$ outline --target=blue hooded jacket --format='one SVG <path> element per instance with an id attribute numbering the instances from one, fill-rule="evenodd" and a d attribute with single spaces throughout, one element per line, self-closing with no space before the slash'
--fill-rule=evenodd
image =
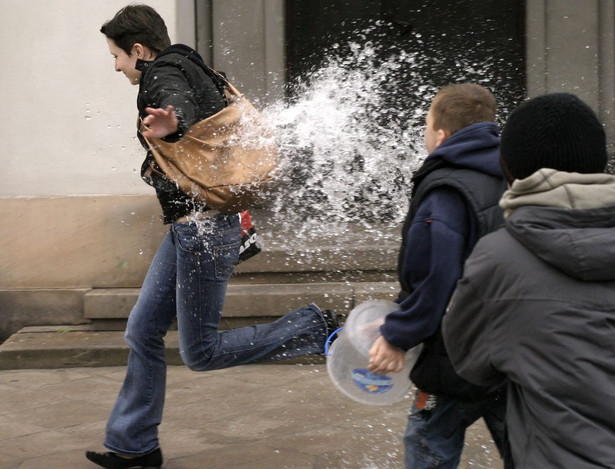
<path id="1" fill-rule="evenodd" d="M 442 185 L 428 192 L 417 207 L 412 205 L 404 226 L 399 273 L 402 290 L 398 299 L 400 309 L 389 314 L 381 328 L 382 334 L 387 341 L 396 347 L 407 350 L 423 342 L 437 331 L 457 281 L 462 275 L 464 262 L 478 238 L 476 215 L 461 192 L 450 186 Z M 499 133 L 497 125 L 491 122 L 482 122 L 468 126 L 452 135 L 427 157 L 421 168 L 415 173 L 413 195 L 428 174 L 440 168 L 470 169 L 496 177 L 502 178 L 499 162 Z"/>

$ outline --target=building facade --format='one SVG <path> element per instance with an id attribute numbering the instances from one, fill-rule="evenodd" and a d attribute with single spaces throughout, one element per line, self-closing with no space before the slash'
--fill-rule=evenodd
<path id="1" fill-rule="evenodd" d="M 0 341 L 24 325 L 47 324 L 70 324 L 84 322 L 85 296 L 94 289 L 138 288 L 152 256 L 166 230 L 160 223 L 157 202 L 138 174 L 143 155 L 135 136 L 135 89 L 115 70 L 99 27 L 128 1 L 61 0 L 0 1 L 3 14 L 0 22 L 5 62 L 1 92 L 5 113 L 1 155 L 5 170 L 0 182 L 0 212 L 4 221 L 0 233 Z M 166 18 L 172 40 L 196 47 L 211 65 L 222 69 L 258 106 L 288 98 L 287 82 L 300 78 L 306 63 L 317 65 L 323 45 L 342 41 L 335 28 L 375 20 L 383 24 L 395 24 L 395 44 L 407 37 L 430 37 L 434 41 L 448 34 L 442 50 L 470 40 L 484 45 L 497 38 L 510 42 L 495 49 L 506 52 L 507 75 L 514 84 L 512 101 L 549 92 L 570 91 L 589 103 L 604 122 L 612 154 L 615 134 L 615 2 L 611 0 L 516 0 L 481 2 L 470 17 L 462 16 L 473 9 L 467 4 L 451 13 L 449 2 L 409 0 L 355 1 L 265 0 L 145 0 Z M 505 11 L 504 17 L 475 16 L 478 11 Z M 444 16 L 448 17 L 447 30 L 436 29 Z M 422 42 L 428 55 L 433 43 Z M 359 34 L 351 38 L 355 41 L 367 40 Z M 244 270 L 260 270 L 258 264 Z M 485 56 L 494 52 L 485 47 Z"/>

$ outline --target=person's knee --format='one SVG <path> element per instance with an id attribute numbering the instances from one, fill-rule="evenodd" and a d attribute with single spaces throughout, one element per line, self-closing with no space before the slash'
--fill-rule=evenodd
<path id="1" fill-rule="evenodd" d="M 183 354 L 182 355 L 182 359 L 187 368 L 188 368 L 192 371 L 198 372 L 207 370 L 205 368 L 202 360 L 197 360 L 192 357 L 188 357 Z"/>
<path id="2" fill-rule="evenodd" d="M 124 334 L 124 340 L 130 349 L 138 352 L 141 351 L 145 353 L 149 350 L 161 349 L 165 349 L 164 337 L 166 332 L 158 330 L 140 326 L 129 321 Z"/>
<path id="3" fill-rule="evenodd" d="M 142 328 L 134 327 L 129 320 L 124 335 L 124 340 L 127 345 L 132 349 L 139 347 L 140 344 L 143 344 L 145 339 L 146 339 L 144 331 Z"/>
<path id="4" fill-rule="evenodd" d="M 208 371 L 214 369 L 212 366 L 212 362 L 210 359 L 210 355 L 201 350 L 198 354 L 193 351 L 181 351 L 180 353 L 183 363 L 192 371 L 199 372 L 204 371 Z"/>

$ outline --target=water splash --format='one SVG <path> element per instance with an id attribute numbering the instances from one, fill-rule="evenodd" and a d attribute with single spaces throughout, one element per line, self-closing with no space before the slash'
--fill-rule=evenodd
<path id="1" fill-rule="evenodd" d="M 280 183 L 270 208 L 282 222 L 281 231 L 291 233 L 301 232 L 316 239 L 331 233 L 343 233 L 352 222 L 366 226 L 376 221 L 400 222 L 406 214 L 411 175 L 425 156 L 422 140 L 424 116 L 435 90 L 423 82 L 416 55 L 405 53 L 392 55 L 382 63 L 378 63 L 379 47 L 372 42 L 349 44 L 350 54 L 343 56 L 330 54 L 323 67 L 313 71 L 304 81 L 294 84 L 294 98 L 289 102 L 274 103 L 263 110 L 264 117 L 272 124 L 282 154 Z M 421 104 L 413 109 L 392 106 L 391 83 L 400 78 L 416 82 L 416 98 Z M 290 235 L 289 242 L 296 238 Z"/>
<path id="2" fill-rule="evenodd" d="M 427 62 L 420 51 L 411 52 L 381 45 L 375 32 L 384 25 L 378 23 L 365 33 L 353 36 L 366 41 L 333 46 L 328 52 L 323 65 L 315 69 L 300 81 L 291 85 L 292 99 L 271 104 L 263 109 L 263 114 L 273 127 L 282 155 L 280 183 L 270 208 L 280 222 L 279 231 L 287 241 L 289 251 L 294 251 L 293 243 L 302 243 L 306 237 L 321 239 L 332 233 L 345 234 L 354 223 L 373 230 L 376 239 L 381 236 L 375 222 L 398 226 L 406 215 L 411 187 L 411 177 L 426 155 L 423 142 L 424 120 L 432 98 L 439 88 L 434 82 L 434 63 L 440 60 L 436 57 Z M 456 57 L 450 82 L 475 82 L 486 86 L 493 85 L 499 59 L 488 59 L 479 64 L 470 58 Z M 503 84 L 497 92 L 506 91 Z M 421 44 L 421 37 L 417 35 L 416 42 Z M 301 240 L 295 235 L 302 232 Z M 501 109 L 500 116 L 507 112 Z"/>

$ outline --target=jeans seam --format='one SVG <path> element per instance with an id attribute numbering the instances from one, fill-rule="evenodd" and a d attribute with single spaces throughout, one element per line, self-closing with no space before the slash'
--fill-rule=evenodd
<path id="1" fill-rule="evenodd" d="M 242 352 L 249 351 L 252 347 L 248 347 L 245 349 L 237 350 L 233 352 L 224 352 L 216 356 L 223 356 L 238 352 Z M 321 312 L 314 309 L 310 308 L 312 312 L 322 320 L 324 324 L 326 330 L 326 322 L 323 317 Z M 296 335 L 302 334 L 302 333 L 311 329 L 312 328 L 307 326 L 295 332 L 295 336 L 291 337 L 291 339 L 296 338 Z M 278 341 L 272 340 L 263 344 L 263 346 L 273 345 Z M 326 334 L 323 340 L 326 340 Z"/>
<path id="2" fill-rule="evenodd" d="M 232 352 L 222 352 L 214 356 L 223 356 L 239 352 L 244 352 L 253 349 L 253 347 L 248 347 L 244 349 L 239 349 Z M 272 341 L 262 343 L 262 346 L 268 346 L 276 343 L 278 341 L 274 340 L 270 340 Z M 296 331 L 297 334 L 301 334 L 305 331 L 312 329 L 308 327 L 306 327 L 298 331 Z M 291 340 L 297 337 L 294 336 L 289 339 Z"/>
<path id="3" fill-rule="evenodd" d="M 148 372 L 148 380 L 146 392 L 148 406 L 152 403 L 153 396 L 153 361 L 151 356 L 147 358 Z M 143 433 L 145 429 L 143 418 L 140 418 L 138 424 L 138 429 L 137 433 L 139 446 L 143 448 Z M 152 334 L 148 332 L 145 339 L 144 350 L 147 355 L 151 355 L 150 351 L 151 339 Z M 148 324 L 148 331 L 150 327 L 150 324 Z"/>
<path id="4" fill-rule="evenodd" d="M 204 334 L 203 327 L 203 290 L 201 287 L 202 282 L 201 259 L 201 252 L 197 252 L 193 254 L 195 254 L 197 260 L 197 264 L 198 280 L 197 286 L 198 294 L 198 312 L 199 334 L 199 343 L 200 351 L 208 362 L 214 354 L 208 355 L 204 343 L 203 338 Z"/>

